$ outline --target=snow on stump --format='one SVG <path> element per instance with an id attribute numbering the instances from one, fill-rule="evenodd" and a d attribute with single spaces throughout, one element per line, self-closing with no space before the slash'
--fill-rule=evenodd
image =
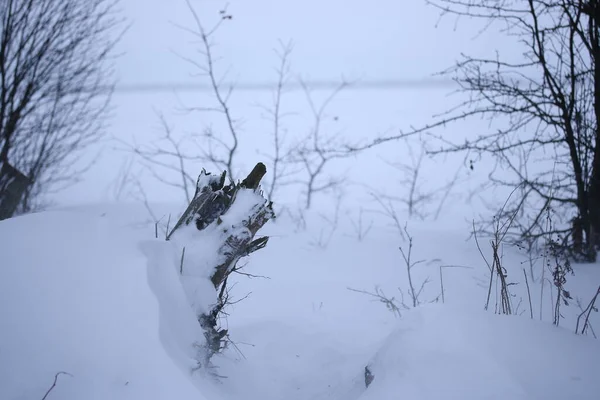
<path id="1" fill-rule="evenodd" d="M 242 258 L 266 246 L 269 237 L 263 236 L 256 237 L 258 232 L 274 215 L 272 204 L 264 198 L 259 185 L 266 172 L 264 163 L 258 163 L 247 177 L 242 182 L 225 184 L 226 178 L 226 171 L 219 175 L 213 175 L 203 170 L 198 178 L 194 196 L 187 208 L 173 228 L 167 235 L 167 240 L 174 240 L 182 249 L 180 268 L 181 278 L 187 297 L 195 311 L 207 342 L 198 361 L 201 366 L 209 367 L 211 357 L 222 350 L 228 331 L 219 327 L 218 320 L 228 302 L 227 281 L 230 274 L 237 270 L 237 262 Z M 203 305 L 207 304 L 207 295 L 203 284 L 208 278 L 211 282 L 218 299 L 209 301 L 212 305 L 208 310 Z"/>
<path id="2" fill-rule="evenodd" d="M 32 183 L 32 181 L 27 176 L 7 162 L 0 162 L 0 220 L 11 218 L 16 211 L 22 199 L 23 195 Z"/>

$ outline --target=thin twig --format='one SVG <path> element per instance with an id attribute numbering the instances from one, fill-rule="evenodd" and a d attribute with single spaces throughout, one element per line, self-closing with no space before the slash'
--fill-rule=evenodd
<path id="1" fill-rule="evenodd" d="M 388 310 L 390 310 L 395 316 L 401 317 L 400 307 L 396 303 L 395 297 L 391 297 L 386 296 L 384 292 L 380 288 L 376 286 L 374 293 L 363 290 L 354 289 L 349 287 L 347 289 L 351 291 L 367 295 L 375 298 L 375 301 L 378 301 L 384 304 Z M 401 300 L 400 305 L 404 310 L 409 309 Z M 401 295 L 403 293 L 400 291 Z"/>
<path id="2" fill-rule="evenodd" d="M 180 275 L 183 275 L 183 270 L 185 255 L 185 251 L 186 249 L 187 248 L 183 247 L 180 262 Z"/>
<path id="3" fill-rule="evenodd" d="M 439 268 L 440 280 L 441 294 L 442 302 L 445 303 L 445 290 L 443 280 L 443 269 L 446 268 L 458 268 L 473 269 L 473 267 L 464 266 L 456 265 L 440 265 Z"/>
<path id="4" fill-rule="evenodd" d="M 67 372 L 61 371 L 57 373 L 56 373 L 54 377 L 54 380 L 52 384 L 43 397 L 42 400 L 46 400 L 49 395 L 56 386 L 57 385 L 58 377 L 61 375 L 66 375 L 72 377 L 73 377 L 73 375 Z"/>
<path id="5" fill-rule="evenodd" d="M 528 297 L 530 312 L 530 316 L 532 320 L 534 318 L 533 311 L 531 296 L 530 289 L 526 272 L 525 268 L 523 268 L 523 271 L 526 285 Z"/>
<path id="6" fill-rule="evenodd" d="M 578 333 L 585 334 L 586 330 L 589 325 L 589 319 L 592 311 L 597 311 L 597 308 L 595 307 L 595 303 L 600 294 L 600 286 L 599 286 L 594 296 L 591 300 L 588 305 L 577 318 L 576 331 L 574 332 Z M 580 333 L 579 330 L 580 320 L 585 314 L 585 322 Z"/>
<path id="7" fill-rule="evenodd" d="M 170 236 L 169 231 L 170 225 L 171 215 L 169 212 L 169 214 L 166 226 L 165 235 L 165 240 L 168 240 L 169 236 Z"/>

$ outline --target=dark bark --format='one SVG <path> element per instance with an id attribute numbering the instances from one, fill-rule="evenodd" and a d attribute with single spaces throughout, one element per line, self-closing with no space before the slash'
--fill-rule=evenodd
<path id="1" fill-rule="evenodd" d="M 113 84 L 111 65 L 111 52 L 120 35 L 112 29 L 118 29 L 122 20 L 115 15 L 117 0 L 0 0 L 0 163 L 8 163 L 30 178 L 31 182 L 19 198 L 18 212 L 31 211 L 39 202 L 36 197 L 75 182 L 79 172 L 72 168 L 93 143 L 102 136 Z M 81 171 L 86 169 L 83 165 L 78 164 Z M 0 192 L 0 203 L 5 194 Z"/>
<path id="2" fill-rule="evenodd" d="M 600 241 L 600 107 L 600 3 L 596 0 L 530 0 L 519 2 L 504 0 L 427 0 L 444 13 L 482 19 L 488 28 L 498 22 L 506 27 L 505 32 L 523 46 L 522 59 L 512 62 L 503 57 L 478 58 L 466 56 L 445 74 L 451 74 L 468 98 L 432 125 L 436 127 L 475 116 L 488 118 L 495 123 L 498 118 L 498 127 L 458 144 L 440 136 L 444 146 L 437 153 L 465 151 L 494 156 L 499 163 L 489 175 L 493 185 L 522 189 L 505 209 L 506 214 L 521 210 L 512 232 L 517 241 L 544 238 L 546 243 L 559 233 L 570 232 L 573 255 L 583 261 L 594 261 Z M 527 166 L 533 160 L 548 161 L 549 169 L 530 172 Z M 547 210 L 559 215 L 554 222 L 560 225 L 548 229 Z M 566 224 L 576 218 L 573 230 Z"/>
<path id="3" fill-rule="evenodd" d="M 252 189 L 256 189 L 259 185 L 261 180 L 266 173 L 266 166 L 262 163 L 257 163 L 249 175 L 242 181 L 241 186 L 245 188 Z"/>
<path id="4" fill-rule="evenodd" d="M 32 183 L 32 181 L 20 171 L 12 166 L 7 162 L 0 162 L 0 221 L 12 217 L 20 204 L 24 194 L 28 188 Z"/>

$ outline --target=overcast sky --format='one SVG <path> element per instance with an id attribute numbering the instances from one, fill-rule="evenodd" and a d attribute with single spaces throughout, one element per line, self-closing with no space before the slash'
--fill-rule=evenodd
<path id="1" fill-rule="evenodd" d="M 380 80 L 421 80 L 451 65 L 461 54 L 488 54 L 496 50 L 511 51 L 510 43 L 491 33 L 475 38 L 481 26 L 471 20 L 439 19 L 439 12 L 421 0 L 326 0 L 281 1 L 269 0 L 242 1 L 190 0 L 205 26 L 210 27 L 220 19 L 219 10 L 225 9 L 233 18 L 224 22 L 216 35 L 215 53 L 219 58 L 218 71 L 228 71 L 227 80 L 242 83 L 271 82 L 276 79 L 273 68 L 278 63 L 273 50 L 280 41 L 294 41 L 294 50 L 291 57 L 293 74 L 309 80 L 339 81 L 342 77 L 364 81 Z M 177 55 L 200 59 L 192 36 L 177 26 L 193 27 L 193 20 L 185 0 L 122 0 L 123 11 L 132 24 L 120 45 L 123 54 L 117 61 L 116 70 L 120 85 L 171 83 L 206 83 L 202 78 L 193 76 L 194 68 Z M 430 122 L 431 116 L 456 104 L 457 98 L 447 98 L 451 88 L 443 85 L 438 88 L 396 88 L 344 91 L 332 105 L 330 112 L 340 120 L 333 129 L 348 138 L 367 138 Z M 123 140 L 149 141 L 160 133 L 155 111 L 163 112 L 178 132 L 197 131 L 209 121 L 206 116 L 180 116 L 176 109 L 182 106 L 203 105 L 211 101 L 206 92 L 147 91 L 131 93 L 116 92 L 114 99 L 114 115 L 110 122 L 109 134 Z M 99 163 L 86 175 L 84 182 L 60 194 L 57 200 L 80 203 L 111 200 L 107 188 L 116 175 L 125 154 L 111 149 L 115 146 L 106 141 Z M 233 113 L 244 121 L 241 135 L 247 143 L 262 143 L 258 137 L 268 135 L 269 124 L 262 118 L 257 103 L 268 104 L 271 98 L 270 91 L 250 92 L 236 91 L 232 97 Z M 303 95 L 291 92 L 285 100 L 285 109 L 297 115 L 285 122 L 292 135 L 304 133 L 310 124 Z M 401 146 L 393 144 L 370 152 L 358 171 L 351 171 L 367 178 L 378 171 L 380 158 L 403 157 Z M 480 129 L 481 122 L 473 122 L 449 128 L 445 134 L 455 137 L 468 129 Z M 240 168 L 247 168 L 259 160 L 256 150 L 244 152 Z M 150 194 L 158 200 L 170 199 L 163 188 L 158 188 Z"/>

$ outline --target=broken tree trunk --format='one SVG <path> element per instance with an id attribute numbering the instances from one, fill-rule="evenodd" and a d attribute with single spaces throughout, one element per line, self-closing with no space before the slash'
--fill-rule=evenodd
<path id="1" fill-rule="evenodd" d="M 227 277 L 236 270 L 237 262 L 242 258 L 266 246 L 269 237 L 255 237 L 258 232 L 274 214 L 271 203 L 266 200 L 259 189 L 260 181 L 266 173 L 266 166 L 259 162 L 243 181 L 225 185 L 226 171 L 219 175 L 212 175 L 203 170 L 198 178 L 194 197 L 171 231 L 167 235 L 167 241 L 186 227 L 193 227 L 200 232 L 211 229 L 210 234 L 219 239 L 214 250 L 218 256 L 214 258 L 207 256 L 209 260 L 214 260 L 214 265 L 210 265 L 210 279 L 218 295 L 217 303 L 209 310 L 198 316 L 198 320 L 204 331 L 206 342 L 206 352 L 200 365 L 208 366 L 211 357 L 222 349 L 227 330 L 218 328 L 219 316 L 228 302 Z M 181 271 L 184 271 L 182 259 Z"/>

